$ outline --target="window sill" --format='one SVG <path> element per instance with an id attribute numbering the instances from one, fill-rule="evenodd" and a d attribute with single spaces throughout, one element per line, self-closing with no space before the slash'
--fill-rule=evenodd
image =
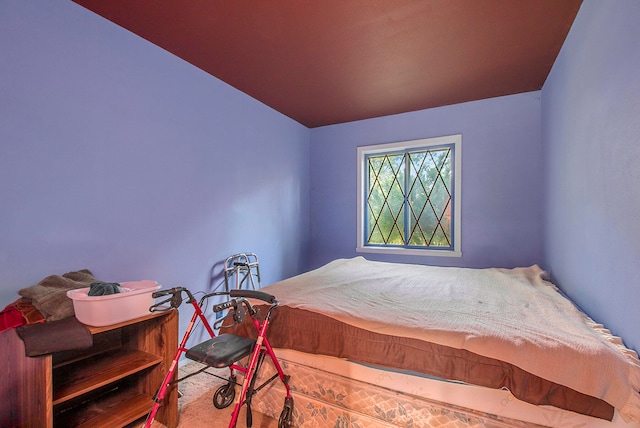
<path id="1" fill-rule="evenodd" d="M 391 254 L 397 255 L 439 257 L 462 257 L 462 251 L 440 250 L 414 249 L 398 248 L 373 247 L 365 246 L 359 246 L 355 249 L 357 253 Z"/>

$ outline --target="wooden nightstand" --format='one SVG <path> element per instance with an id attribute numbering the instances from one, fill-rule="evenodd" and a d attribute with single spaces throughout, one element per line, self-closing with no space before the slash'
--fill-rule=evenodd
<path id="1" fill-rule="evenodd" d="M 88 327 L 93 337 L 93 346 L 87 349 L 59 352 L 38 357 L 25 357 L 24 344 L 13 328 L 0 333 L 0 397 L 0 426 L 25 427 L 121 427 L 145 417 L 152 407 L 154 397 L 171 364 L 178 345 L 178 311 L 171 310 L 104 327 Z M 178 426 L 178 401 L 177 384 L 168 390 L 163 405 L 155 418 L 169 428 Z"/>

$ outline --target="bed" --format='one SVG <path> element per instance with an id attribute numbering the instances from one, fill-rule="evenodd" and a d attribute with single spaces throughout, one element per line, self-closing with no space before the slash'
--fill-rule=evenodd
<path id="1" fill-rule="evenodd" d="M 635 351 L 626 348 L 620 339 L 582 313 L 547 280 L 545 272 L 537 266 L 512 269 L 485 269 L 449 268 L 369 261 L 361 257 L 351 259 L 338 259 L 318 269 L 262 288 L 279 299 L 280 307 L 273 313 L 269 336 L 272 346 L 281 350 L 279 356 L 299 371 L 316 370 L 319 376 L 329 375 L 364 383 L 356 389 L 362 392 L 367 384 L 382 391 L 397 391 L 397 397 L 426 398 L 430 406 L 441 405 L 455 412 L 500 419 L 496 411 L 479 404 L 484 393 L 519 403 L 528 411 L 552 411 L 584 418 L 585 427 L 592 423 L 640 427 L 640 362 Z M 473 384 L 477 398 L 450 403 L 449 397 L 467 394 Z M 250 336 L 253 330 L 242 325 L 233 327 L 235 333 Z M 462 388 L 463 392 L 431 394 L 444 388 Z M 443 385 L 424 386 L 432 392 L 416 393 L 418 384 Z M 292 383 L 296 390 L 308 390 L 310 386 L 296 385 L 294 369 Z M 391 377 L 398 379 L 381 387 L 380 380 Z M 507 416 L 510 426 L 518 426 L 518 418 Z M 403 390 L 399 386 L 403 381 L 412 386 Z M 356 380 L 355 372 L 368 374 Z M 561 426 L 543 422 L 541 426 Z"/>

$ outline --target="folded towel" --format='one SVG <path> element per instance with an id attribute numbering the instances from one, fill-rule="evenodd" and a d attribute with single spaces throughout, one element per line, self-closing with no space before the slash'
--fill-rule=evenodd
<path id="1" fill-rule="evenodd" d="M 89 330 L 73 316 L 65 319 L 56 321 L 20 326 L 16 328 L 16 331 L 23 341 L 25 345 L 25 352 L 26 356 L 31 357 L 62 351 L 87 348 L 93 346 L 93 338 Z"/>
<path id="2" fill-rule="evenodd" d="M 39 310 L 48 321 L 60 320 L 74 315 L 73 303 L 71 299 L 67 297 L 66 291 L 70 290 L 89 287 L 91 283 L 98 281 L 88 269 L 66 273 L 62 276 L 56 275 L 52 275 L 45 278 L 36 285 L 21 290 L 17 293 L 23 297 L 31 300 L 35 308 Z"/>

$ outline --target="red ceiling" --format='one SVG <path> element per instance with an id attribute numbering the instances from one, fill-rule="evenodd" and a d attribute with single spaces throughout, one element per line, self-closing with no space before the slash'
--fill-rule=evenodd
<path id="1" fill-rule="evenodd" d="M 308 127 L 314 127 L 541 89 L 583 0 L 212 0 L 72 0 L 159 46 Z"/>

